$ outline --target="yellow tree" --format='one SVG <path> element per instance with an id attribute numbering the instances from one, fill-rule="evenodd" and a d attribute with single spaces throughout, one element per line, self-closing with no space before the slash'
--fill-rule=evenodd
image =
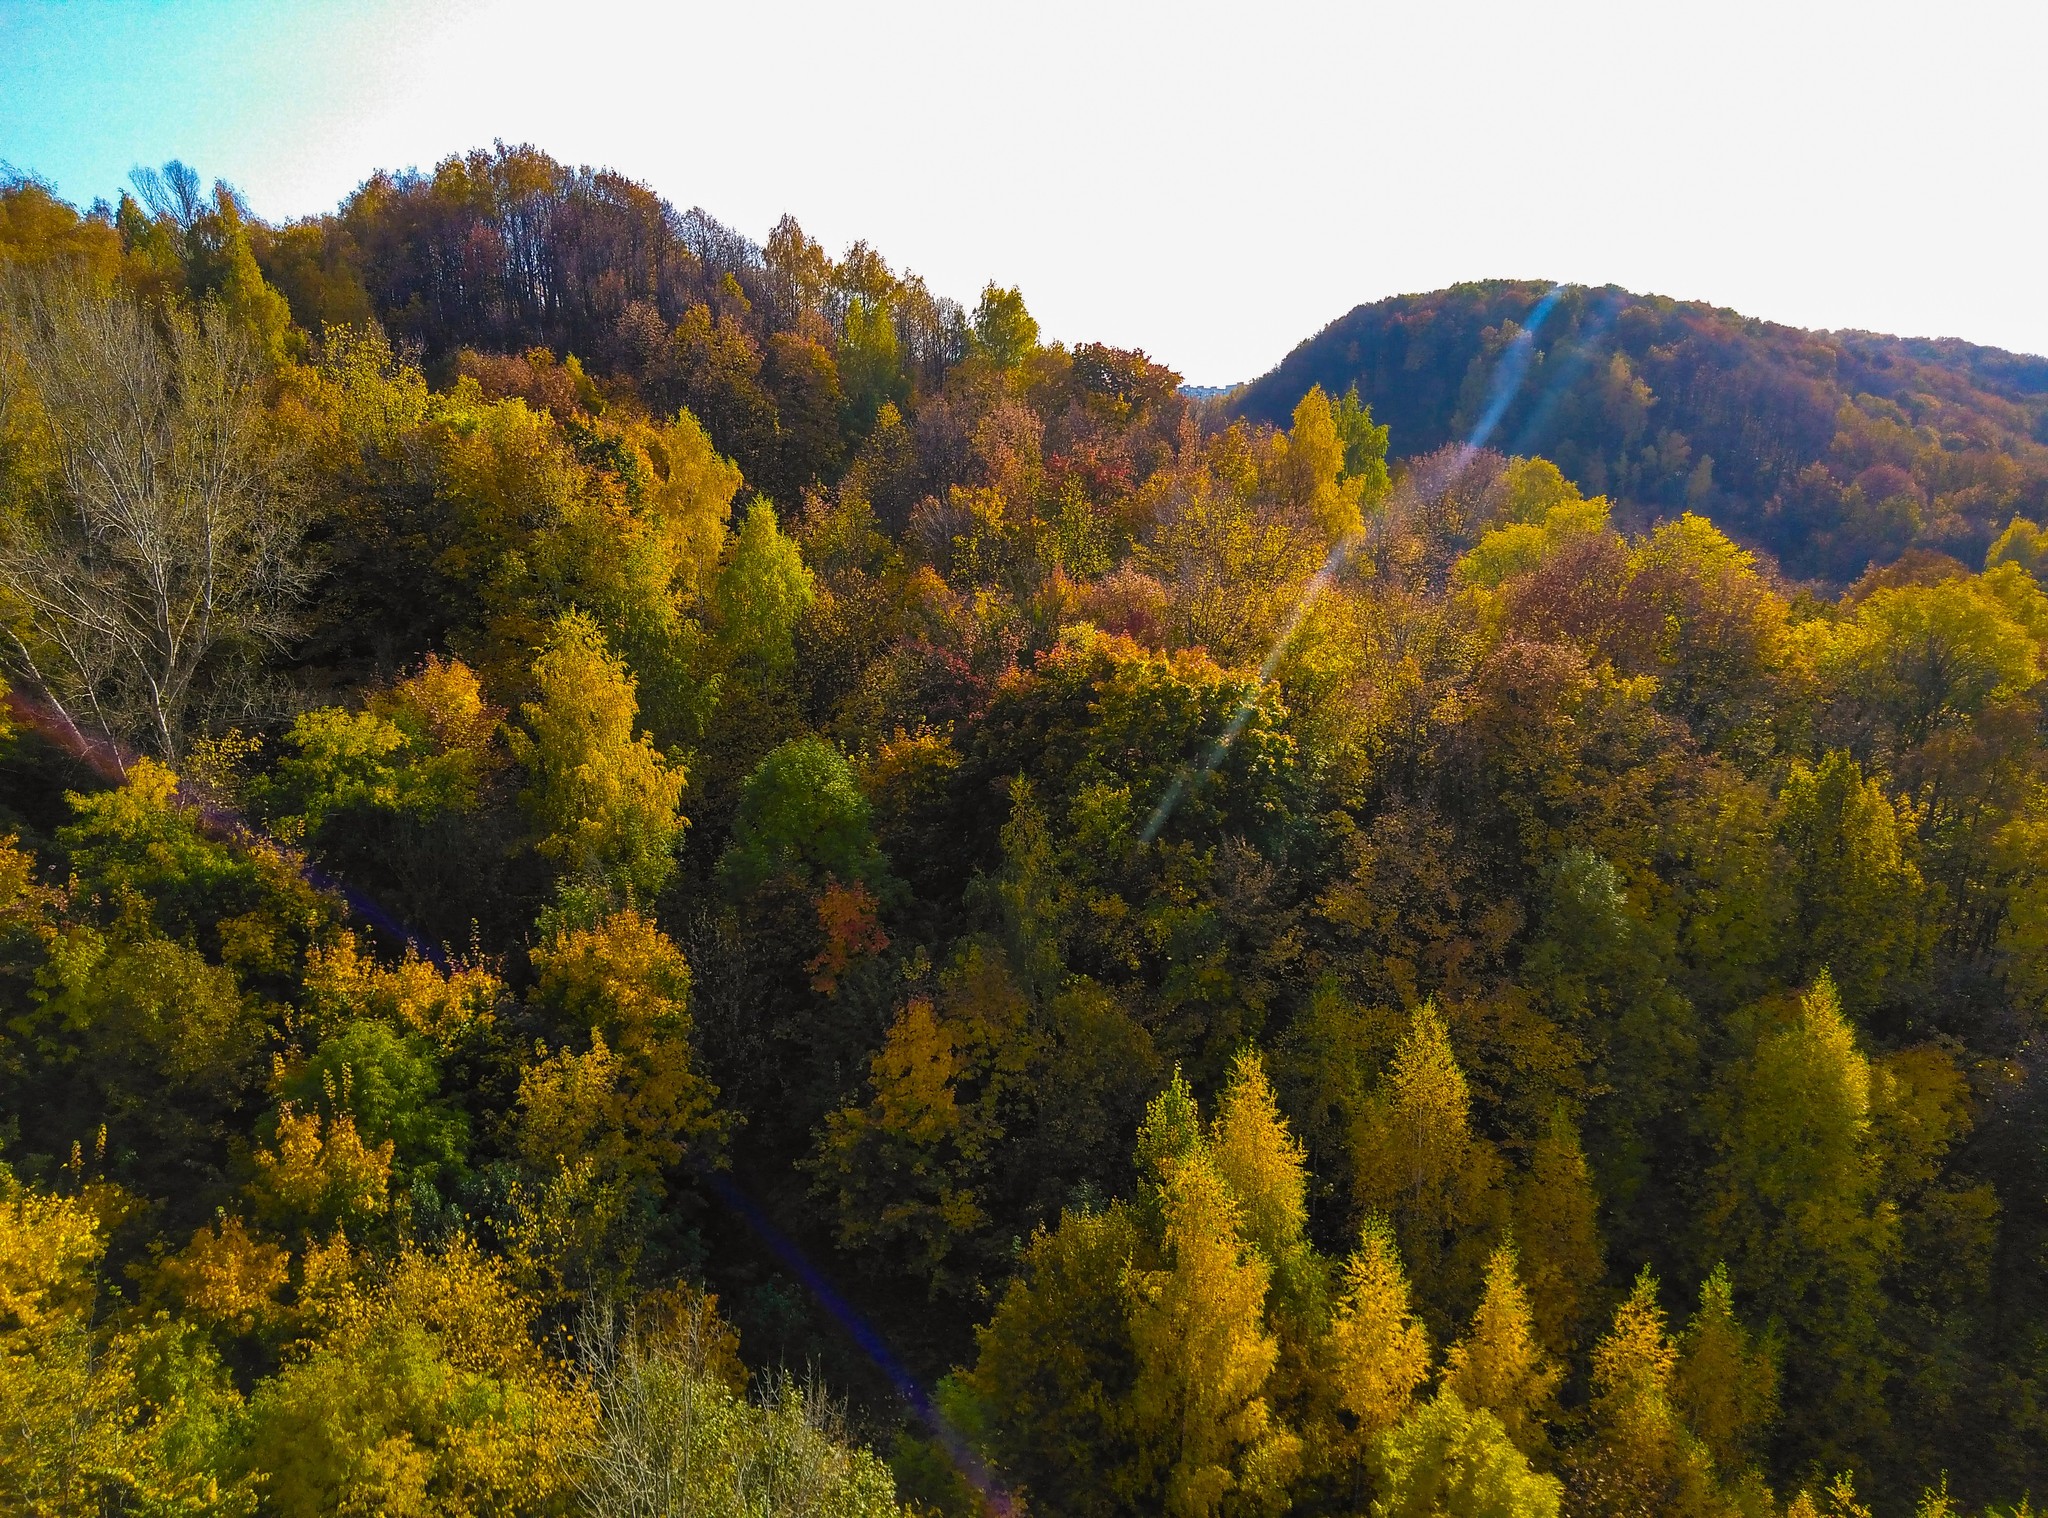
<path id="1" fill-rule="evenodd" d="M 869 1099 L 829 1114 L 811 1165 L 820 1189 L 835 1196 L 839 1238 L 848 1248 L 874 1250 L 925 1278 L 934 1294 L 969 1292 L 976 1281 L 972 1248 L 989 1220 L 983 1204 L 1008 1114 L 1025 1092 L 1028 1068 L 1039 1042 L 1030 1031 L 1030 1008 L 1000 953 L 976 945 L 946 974 L 940 999 L 913 998 L 898 1016 L 869 1066 Z"/>
<path id="2" fill-rule="evenodd" d="M 1488 1233 L 1504 1198 L 1496 1193 L 1499 1162 L 1490 1145 L 1471 1131 L 1469 1088 L 1433 1002 L 1424 1002 L 1417 1010 L 1356 1136 L 1358 1201 L 1366 1211 L 1383 1211 L 1393 1218 L 1404 1255 L 1429 1293 L 1432 1311 L 1476 1293 Z"/>
<path id="3" fill-rule="evenodd" d="M 1376 1214 L 1365 1223 L 1358 1248 L 1346 1263 L 1325 1352 L 1337 1404 L 1349 1416 L 1357 1450 L 1403 1419 L 1430 1371 L 1431 1352 L 1427 1331 L 1411 1307 L 1409 1284 L 1389 1222 Z"/>
<path id="4" fill-rule="evenodd" d="M 1702 1284 L 1699 1305 L 1681 1337 L 1673 1387 L 1674 1396 L 1688 1423 L 1725 1474 L 1739 1473 L 1757 1457 L 1757 1443 L 1777 1413 L 1777 1368 L 1768 1347 L 1757 1343 L 1734 1313 L 1732 1286 L 1726 1265 L 1717 1265 Z"/>
<path id="5" fill-rule="evenodd" d="M 1492 1412 L 1466 1407 L 1454 1393 L 1444 1392 L 1418 1408 L 1380 1440 L 1374 1455 L 1380 1493 L 1370 1508 L 1373 1518 L 1557 1518 L 1562 1487 L 1556 1478 L 1535 1470 Z"/>
<path id="6" fill-rule="evenodd" d="M 521 707 L 522 727 L 511 734 L 512 753 L 529 777 L 521 798 L 538 834 L 536 847 L 576 881 L 617 890 L 629 901 L 652 901 L 669 879 L 686 819 L 678 811 L 686 779 L 681 765 L 664 757 L 635 725 L 638 712 L 634 678 L 608 648 L 594 622 L 578 612 L 559 618 L 551 641 L 533 667 L 537 699 Z"/>
<path id="7" fill-rule="evenodd" d="M 1534 1450 L 1544 1442 L 1543 1420 L 1562 1371 L 1546 1354 L 1536 1335 L 1529 1300 L 1517 1274 L 1515 1249 L 1504 1245 L 1493 1251 L 1487 1266 L 1485 1290 L 1467 1336 L 1449 1350 L 1442 1385 L 1469 1407 L 1491 1410 L 1521 1449 Z"/>
<path id="8" fill-rule="evenodd" d="M 627 909 L 592 927 L 572 930 L 532 951 L 537 980 L 533 1001 L 570 1037 L 588 1033 L 587 1052 L 566 1047 L 528 1070 L 521 1086 L 520 1150 L 538 1168 L 558 1160 L 595 1159 L 605 1174 L 662 1191 L 665 1174 L 687 1156 L 716 1157 L 724 1123 L 716 1107 L 717 1089 L 696 1069 L 688 1007 L 690 972 L 682 954 L 648 917 Z"/>
<path id="9" fill-rule="evenodd" d="M 1331 544 L 1356 534 L 1363 526 L 1359 496 L 1362 482 L 1345 479 L 1346 442 L 1339 434 L 1336 415 L 1324 390 L 1318 385 L 1311 388 L 1294 409 L 1285 455 L 1284 480 L 1291 504 L 1304 511 Z"/>
<path id="10" fill-rule="evenodd" d="M 1610 1330 L 1593 1349 L 1590 1437 L 1577 1453 L 1573 1471 L 1583 1510 L 1607 1518 L 1661 1518 L 1717 1512 L 1720 1506 L 1708 1453 L 1685 1427 L 1672 1398 L 1678 1350 L 1669 1337 L 1654 1278 L 1645 1267 L 1616 1313 Z"/>
<path id="11" fill-rule="evenodd" d="M 198 1513 L 236 1518 L 254 1511 L 254 1493 L 230 1468 L 228 1443 L 240 1413 L 240 1399 L 203 1337 L 184 1325 L 159 1321 L 112 1332 L 102 1302 L 100 1269 L 107 1244 L 108 1220 L 126 1211 L 126 1199 L 106 1187 L 89 1186 L 82 1197 L 53 1196 L 21 1188 L 0 1168 L 0 1429 L 0 1510 L 46 1518 L 92 1518 L 111 1512 Z"/>
<path id="12" fill-rule="evenodd" d="M 1259 1054 L 1248 1047 L 1234 1058 L 1211 1130 L 1209 1151 L 1239 1207 L 1242 1233 L 1259 1250 L 1274 1273 L 1276 1285 L 1300 1308 L 1310 1305 L 1301 1298 L 1313 1290 L 1314 1256 L 1306 1238 L 1306 1155 L 1281 1114 Z"/>
<path id="13" fill-rule="evenodd" d="M 1278 1357 L 1278 1343 L 1264 1325 L 1269 1266 L 1239 1233 L 1239 1209 L 1212 1159 L 1200 1149 L 1170 1163 L 1161 1191 L 1164 1227 L 1160 1267 L 1128 1272 L 1130 1333 L 1136 1373 L 1129 1403 L 1137 1457 L 1126 1477 L 1126 1494 L 1134 1504 L 1158 1505 L 1175 1518 L 1205 1518 L 1222 1510 L 1227 1498 L 1237 1507 L 1280 1506 L 1299 1451 L 1299 1438 L 1275 1420 L 1264 1392 Z"/>
<path id="14" fill-rule="evenodd" d="M 533 1305 L 510 1286 L 501 1268 L 464 1241 L 437 1255 L 406 1247 L 381 1279 L 343 1281 L 325 1304 L 319 1332 L 295 1351 L 277 1375 L 258 1386 L 250 1401 L 248 1463 L 263 1482 L 266 1510 L 287 1518 L 339 1512 L 374 1512 L 394 1518 L 540 1514 L 560 1512 L 574 1460 L 596 1421 L 590 1400 L 533 1341 Z"/>

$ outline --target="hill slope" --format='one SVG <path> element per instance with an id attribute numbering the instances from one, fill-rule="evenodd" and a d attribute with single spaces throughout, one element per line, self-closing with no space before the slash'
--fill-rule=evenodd
<path id="1" fill-rule="evenodd" d="M 2048 495 L 2048 361 L 1956 341 L 1803 331 L 1706 305 L 1608 288 L 1568 287 L 1533 333 L 1528 371 L 1488 441 L 1511 452 L 1547 455 L 1588 488 L 1652 518 L 1691 506 L 1777 556 L 1790 574 L 1843 581 L 1916 545 L 1976 562 L 2012 514 L 2038 515 Z M 1495 364 L 1547 293 L 1542 281 L 1486 281 L 1361 305 L 1308 340 L 1231 400 L 1232 409 L 1255 420 L 1282 422 L 1312 384 L 1338 395 L 1352 385 L 1392 429 L 1395 450 L 1412 455 L 1468 436 L 1485 409 Z"/>

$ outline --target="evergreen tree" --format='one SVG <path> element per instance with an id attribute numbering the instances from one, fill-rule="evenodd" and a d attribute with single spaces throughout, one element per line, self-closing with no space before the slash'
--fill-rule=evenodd
<path id="1" fill-rule="evenodd" d="M 1515 1186 L 1513 1215 L 1515 1237 L 1520 1247 L 1519 1272 L 1526 1285 L 1538 1340 L 1553 1357 L 1563 1357 L 1577 1347 L 1590 1296 L 1605 1273 L 1604 1251 L 1597 1220 L 1598 1199 L 1575 1127 L 1560 1106 L 1533 1148 L 1528 1168 Z"/>

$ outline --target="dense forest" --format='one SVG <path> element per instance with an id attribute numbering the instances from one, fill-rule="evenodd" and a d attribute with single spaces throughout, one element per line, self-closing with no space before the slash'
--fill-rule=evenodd
<path id="1" fill-rule="evenodd" d="M 2048 360 L 1960 343 L 1790 329 L 1695 303 L 1637 296 L 1615 288 L 1562 290 L 1553 304 L 1540 284 L 1499 280 L 1360 306 L 1300 346 L 1280 366 L 1233 397 L 1239 415 L 1283 425 L 1301 394 L 1318 383 L 1332 396 L 1354 387 L 1409 452 L 1464 438 L 1486 413 L 1500 364 L 1520 342 L 1528 375 L 1500 412 L 1498 437 L 1513 452 L 1548 457 L 1583 488 L 1610 496 L 1620 519 L 1638 527 L 1692 510 L 1769 555 L 1791 576 L 1828 582 L 1836 590 L 1914 547 L 1977 563 L 2014 516 L 2048 517 Z"/>
<path id="2" fill-rule="evenodd" d="M 946 300 L 862 243 L 833 258 L 787 217 L 759 244 L 628 180 L 505 146 L 367 182 L 335 214 L 274 227 L 176 162 L 84 212 L 19 176 L 0 193 L 0 1356 L 0 1510 L 33 1514 L 788 1514 L 1847 1518 L 2024 1514 L 2048 1481 L 2048 759 L 2042 364 L 1986 351 L 1794 332 L 1621 293 L 1499 283 L 1361 309 L 1245 390 L 1198 399 L 1144 352 L 1048 340 L 1015 288 Z"/>

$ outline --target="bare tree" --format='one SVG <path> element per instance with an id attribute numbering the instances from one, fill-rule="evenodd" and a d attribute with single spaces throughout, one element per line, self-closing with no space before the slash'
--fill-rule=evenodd
<path id="1" fill-rule="evenodd" d="M 151 748 L 171 763 L 180 757 L 198 698 L 225 693 L 255 654 L 284 640 L 308 574 L 298 555 L 304 519 L 263 403 L 264 366 L 252 340 L 217 305 L 144 308 L 118 291 L 64 280 L 0 287 L 0 438 L 12 442 L 0 464 L 0 606 L 10 663 L 77 727 L 111 744 Z"/>

